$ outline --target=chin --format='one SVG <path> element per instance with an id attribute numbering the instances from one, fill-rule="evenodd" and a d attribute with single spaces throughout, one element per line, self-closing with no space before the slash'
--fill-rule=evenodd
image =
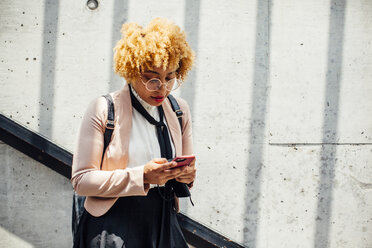
<path id="1" fill-rule="evenodd" d="M 159 102 L 161 103 L 156 103 L 152 104 L 152 105 L 157 107 L 162 105 L 163 102 Z"/>

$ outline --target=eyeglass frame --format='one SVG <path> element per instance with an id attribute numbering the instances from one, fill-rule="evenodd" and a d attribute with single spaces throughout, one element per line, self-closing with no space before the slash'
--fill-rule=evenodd
<path id="1" fill-rule="evenodd" d="M 140 75 L 141 82 L 142 82 L 147 90 L 151 92 L 161 89 L 162 86 L 164 85 L 164 86 L 167 91 L 173 91 L 179 88 L 183 82 L 180 79 L 180 82 L 176 88 L 173 87 L 175 82 L 179 80 L 177 77 L 177 76 L 171 79 L 164 83 L 161 79 L 155 77 L 148 79 L 145 83 L 143 80 L 144 75 Z M 160 84 L 157 88 L 159 89 L 151 90 L 149 89 L 147 84 L 152 80 L 156 80 L 160 82 Z M 170 90 L 167 88 L 169 81 L 171 81 L 174 80 L 173 85 L 171 90 Z"/>

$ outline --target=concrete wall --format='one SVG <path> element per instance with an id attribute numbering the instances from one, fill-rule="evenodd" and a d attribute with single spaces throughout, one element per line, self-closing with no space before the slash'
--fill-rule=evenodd
<path id="1" fill-rule="evenodd" d="M 0 247 L 4 248 L 17 247 L 23 248 L 36 247 L 71 247 L 72 242 L 71 225 L 72 187 L 69 180 L 9 146 L 0 141 L 0 155 L 1 159 L 0 174 L 0 236 L 1 238 Z"/>
<path id="2" fill-rule="evenodd" d="M 249 247 L 372 247 L 372 134 L 372 43 L 372 3 L 366 0 L 244 1 L 210 1 L 206 0 L 162 1 L 101 1 L 97 10 L 87 10 L 86 1 L 38 1 L 3 0 L 0 4 L 0 111 L 72 151 L 81 117 L 88 103 L 92 98 L 120 88 L 124 82 L 111 71 L 112 47 L 120 36 L 119 29 L 124 21 L 134 21 L 144 25 L 155 16 L 169 17 L 187 31 L 189 40 L 197 55 L 196 66 L 183 87 L 177 93 L 189 101 L 193 115 L 195 149 L 198 159 L 198 173 L 193 192 L 194 208 L 186 201 L 182 202 L 183 211 L 189 216 L 228 237 Z M 13 228 L 6 232 L 15 233 Z"/>

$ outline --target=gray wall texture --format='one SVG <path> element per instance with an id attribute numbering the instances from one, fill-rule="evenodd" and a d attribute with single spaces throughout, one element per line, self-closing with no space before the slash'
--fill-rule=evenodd
<path id="1" fill-rule="evenodd" d="M 167 17 L 185 29 L 190 43 L 197 55 L 196 65 L 184 86 L 175 93 L 186 99 L 192 108 L 195 151 L 197 156 L 198 176 L 192 191 L 195 207 L 191 207 L 187 201 L 181 201 L 182 211 L 189 216 L 233 240 L 250 247 L 372 247 L 372 24 L 372 2 L 368 0 L 277 0 L 216 1 L 208 0 L 136 0 L 99 1 L 99 7 L 94 11 L 87 9 L 86 0 L 55 0 L 36 1 L 2 0 L 0 6 L 0 112 L 73 152 L 76 133 L 87 104 L 95 97 L 121 88 L 125 82 L 112 72 L 112 48 L 120 36 L 120 26 L 127 21 L 134 21 L 144 25 L 157 16 Z M 64 247 L 70 244 L 70 203 L 71 187 L 68 181 L 5 145 L 1 145 L 1 185 L 0 240 L 4 237 L 11 244 L 23 243 L 25 247 Z M 59 245 L 49 244 L 45 237 L 52 237 Z"/>
<path id="2" fill-rule="evenodd" d="M 0 173 L 0 236 L 1 238 L 0 247 L 6 248 L 13 247 L 71 247 L 72 242 L 71 223 L 72 187 L 69 180 L 2 142 L 0 144 L 0 156 L 1 160 Z"/>

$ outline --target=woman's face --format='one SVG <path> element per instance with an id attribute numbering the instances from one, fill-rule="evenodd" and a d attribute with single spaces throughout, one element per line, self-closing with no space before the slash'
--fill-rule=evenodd
<path id="1" fill-rule="evenodd" d="M 142 75 L 134 80 L 131 84 L 134 89 L 142 99 L 152 106 L 160 106 L 169 94 L 171 90 L 167 90 L 164 84 L 165 83 L 177 77 L 177 68 L 168 68 L 165 70 L 161 67 L 155 67 L 145 71 Z M 163 83 L 160 88 L 153 91 L 150 91 L 147 89 L 145 84 L 151 79 L 155 79 L 159 79 Z"/>

